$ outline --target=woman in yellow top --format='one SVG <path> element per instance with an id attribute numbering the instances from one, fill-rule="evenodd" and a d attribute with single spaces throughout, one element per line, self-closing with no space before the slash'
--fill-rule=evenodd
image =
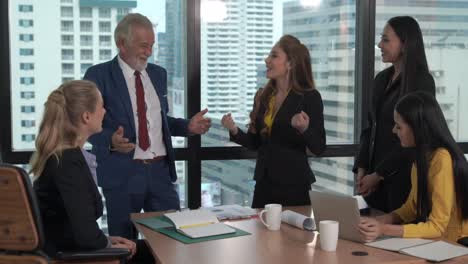
<path id="1" fill-rule="evenodd" d="M 396 105 L 394 113 L 395 126 L 392 131 L 397 134 L 403 147 L 414 148 L 415 161 L 412 168 L 411 177 L 412 188 L 406 202 L 398 209 L 375 219 L 371 218 L 362 218 L 359 228 L 366 241 L 371 241 L 382 235 L 410 238 L 437 238 L 441 237 L 452 241 L 467 242 L 462 238 L 468 236 L 468 187 L 468 162 L 450 132 L 440 107 L 432 95 L 422 92 L 413 92 L 402 98 Z"/>
<path id="2" fill-rule="evenodd" d="M 254 177 L 256 181 L 252 206 L 254 208 L 260 208 L 269 203 L 280 203 L 284 205 L 303 205 L 310 204 L 308 193 L 311 183 L 315 182 L 315 178 L 310 168 L 307 157 L 306 148 L 316 155 L 322 153 L 325 147 L 325 136 L 323 114 L 323 106 L 320 94 L 315 88 L 312 74 L 311 61 L 308 49 L 296 38 L 290 35 L 285 35 L 274 46 L 265 61 L 267 70 L 266 74 L 269 81 L 264 88 L 259 90 L 255 96 L 253 110 L 250 114 L 250 121 L 247 134 L 237 127 L 230 113 L 222 117 L 222 125 L 229 130 L 231 140 L 250 149 L 257 150 L 257 159 Z"/>

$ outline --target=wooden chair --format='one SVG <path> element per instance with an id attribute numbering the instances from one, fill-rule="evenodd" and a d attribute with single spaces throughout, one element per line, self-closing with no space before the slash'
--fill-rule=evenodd
<path id="1" fill-rule="evenodd" d="M 29 177 L 25 171 L 21 168 L 6 164 L 0 164 L 0 264 L 27 264 L 64 263 L 122 263 L 129 256 L 130 252 L 125 249 L 108 248 L 94 251 L 74 252 L 59 252 L 57 259 L 50 259 L 42 250 L 44 243 L 44 234 L 37 200 Z"/>

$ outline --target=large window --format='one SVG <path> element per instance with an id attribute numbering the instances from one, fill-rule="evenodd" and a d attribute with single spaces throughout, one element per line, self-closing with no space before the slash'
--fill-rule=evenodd
<path id="1" fill-rule="evenodd" d="M 202 139 L 202 147 L 223 146 L 238 146 L 229 141 L 228 131 L 220 125 L 221 115 L 231 112 L 238 126 L 245 131 L 249 120 L 249 114 L 253 107 L 253 99 L 257 90 L 267 84 L 265 60 L 275 42 L 284 34 L 290 34 L 296 37 L 308 48 L 312 58 L 312 68 L 316 86 L 323 97 L 325 126 L 328 144 L 355 144 L 354 125 L 360 119 L 355 120 L 354 98 L 356 90 L 354 86 L 355 74 L 355 43 L 356 35 L 355 25 L 356 7 L 353 1 L 345 1 L 337 6 L 336 1 L 285 1 L 281 0 L 269 1 L 201 1 L 201 108 L 208 108 L 213 122 L 212 128 Z M 215 161 L 202 163 L 202 180 L 213 182 L 222 189 L 232 190 L 234 185 L 238 188 L 237 192 L 251 194 L 252 182 L 245 179 L 252 179 L 255 163 L 251 161 Z M 339 182 L 343 179 L 352 179 L 351 170 L 335 169 L 339 167 L 351 168 L 353 160 L 345 158 L 332 160 L 318 159 L 312 162 L 312 169 L 316 172 L 318 183 L 322 179 L 326 182 Z M 343 180 L 344 186 L 338 190 L 349 193 L 353 185 L 352 181 Z M 250 200 L 239 194 L 235 197 L 242 197 L 242 203 L 249 204 Z M 229 177 L 234 169 L 236 176 Z M 231 203 L 229 199 L 220 203 Z"/>
<path id="2" fill-rule="evenodd" d="M 35 2 L 28 5 L 19 4 L 20 0 L 11 0 L 9 5 L 10 13 L 10 40 L 11 76 L 17 78 L 12 78 L 11 89 L 12 116 L 15 117 L 23 105 L 19 98 L 25 87 L 20 85 L 32 86 L 37 91 L 35 97 L 36 117 L 38 121 L 42 114 L 42 106 L 49 92 L 60 84 L 64 78 L 81 79 L 87 68 L 93 64 L 112 59 L 117 53 L 112 34 L 102 36 L 102 32 L 109 32 L 113 31 L 119 19 L 128 12 L 139 12 L 149 17 L 153 21 L 156 37 L 153 55 L 149 60 L 164 67 L 168 70 L 168 88 L 171 114 L 178 117 L 185 117 L 185 52 L 185 22 L 183 1 L 160 1 L 142 0 L 115 2 L 115 7 L 109 7 L 107 3 L 100 3 L 100 1 L 64 1 L 59 4 L 61 8 L 34 8 Z M 17 151 L 33 149 L 34 143 L 21 141 L 20 134 L 15 132 L 21 124 L 13 122 L 12 126 L 13 144 L 13 149 Z M 101 18 L 114 18 L 109 21 L 101 21 L 93 25 L 94 21 L 89 20 L 95 12 Z M 29 29 L 23 28 L 34 25 L 36 32 L 41 32 L 41 38 L 34 38 Z M 185 141 L 181 139 L 174 139 L 174 143 L 180 147 L 185 145 Z M 25 17 L 24 10 L 34 10 L 34 16 Z M 24 70 L 37 69 L 24 77 Z M 74 42 L 74 36 L 79 37 L 79 43 Z M 29 133 L 36 134 L 36 129 L 30 129 Z M 50 20 L 50 17 L 57 17 L 57 21 Z M 19 57 L 29 57 L 26 61 Z M 75 70 L 75 65 L 79 65 L 79 70 Z M 54 71 L 59 74 L 46 74 Z M 74 23 L 80 26 L 72 28 Z M 47 3 L 52 6 L 58 3 Z M 42 47 L 36 50 L 32 47 Z M 49 12 L 56 12 L 55 16 Z"/>
<path id="3" fill-rule="evenodd" d="M 240 204 L 246 206 L 250 206 L 252 202 L 255 183 L 253 176 L 255 168 L 255 160 L 215 160 L 211 161 L 203 161 L 202 164 L 201 206 L 207 207 L 225 204 Z M 310 158 L 309 163 L 316 177 L 316 182 L 310 187 L 314 189 L 331 191 L 352 195 L 354 190 L 353 176 L 350 172 L 352 168 L 353 158 Z M 283 176 L 288 178 L 288 175 Z"/>
<path id="4" fill-rule="evenodd" d="M 419 21 L 423 32 L 430 69 L 436 82 L 438 99 L 449 122 L 450 129 L 467 154 L 468 127 L 462 118 L 462 112 L 468 112 L 468 104 L 464 104 L 468 96 L 466 67 L 462 63 L 468 59 L 468 15 L 468 0 L 448 1 L 438 0 L 375 0 L 172 0 L 90 1 L 74 0 L 46 1 L 10 0 L 0 2 L 0 52 L 2 56 L 0 75 L 5 84 L 0 87 L 0 108 L 2 113 L 10 113 L 9 120 L 1 123 L 0 143 L 3 161 L 14 163 L 27 163 L 32 152 L 45 101 L 48 94 L 62 82 L 81 78 L 89 66 L 113 59 L 118 52 L 113 39 L 113 32 L 119 20 L 130 12 L 140 12 L 152 20 L 156 34 L 153 55 L 149 60 L 167 69 L 168 100 L 171 116 L 187 118 L 206 107 L 213 122 L 209 133 L 201 137 L 173 138 L 177 160 L 178 186 L 182 206 L 197 207 L 233 203 L 249 205 L 255 183 L 252 179 L 256 154 L 229 141 L 228 133 L 220 124 L 221 115 L 231 111 L 240 128 L 246 130 L 255 92 L 266 84 L 264 60 L 277 40 L 284 34 L 294 35 L 309 48 L 312 59 L 312 69 L 317 88 L 322 95 L 328 147 L 323 157 L 310 157 L 309 163 L 318 181 L 311 187 L 352 194 L 353 180 L 351 168 L 358 145 L 361 126 L 366 126 L 367 111 L 372 93 L 372 80 L 375 73 L 388 66 L 381 63 L 377 45 L 385 22 L 391 17 L 398 15 L 412 15 Z"/>
<path id="5" fill-rule="evenodd" d="M 252 205 L 253 191 L 256 182 L 253 179 L 253 174 L 255 166 L 255 160 L 221 160 L 217 161 L 202 161 L 202 184 L 201 189 L 202 193 L 201 206 L 207 207 L 224 204 L 238 204 L 248 206 Z"/>
<path id="6" fill-rule="evenodd" d="M 129 12 L 138 12 L 149 17 L 154 24 L 155 40 L 153 54 L 149 61 L 160 65 L 167 69 L 168 95 L 171 116 L 186 117 L 186 92 L 185 15 L 185 1 L 179 0 L 156 1 L 150 0 L 118 1 L 81 1 L 77 0 L 36 2 L 17 0 L 9 0 L 10 28 L 9 37 L 10 41 L 11 81 L 11 114 L 12 118 L 11 129 L 12 151 L 34 151 L 34 140 L 42 114 L 44 102 L 51 90 L 56 88 L 61 82 L 76 79 L 81 79 L 88 68 L 94 64 L 110 60 L 119 52 L 114 43 L 113 32 L 119 20 Z M 185 191 L 185 162 L 177 162 L 177 168 L 181 190 Z M 186 138 L 174 138 L 173 142 L 176 147 L 186 147 Z M 33 26 L 35 35 L 30 31 Z M 28 5 L 21 4 L 26 1 Z"/>
<path id="7" fill-rule="evenodd" d="M 379 40 L 387 19 L 395 16 L 408 15 L 414 17 L 420 25 L 424 40 L 426 54 L 430 70 L 436 85 L 436 97 L 443 111 L 451 132 L 457 141 L 468 141 L 468 124 L 462 113 L 468 112 L 468 104 L 465 103 L 468 98 L 468 75 L 465 68 L 459 63 L 468 61 L 468 1 L 417 1 L 413 0 L 407 1 L 392 1 L 376 0 L 376 44 Z M 382 63 L 380 53 L 376 46 L 375 59 L 375 72 L 389 66 Z"/>

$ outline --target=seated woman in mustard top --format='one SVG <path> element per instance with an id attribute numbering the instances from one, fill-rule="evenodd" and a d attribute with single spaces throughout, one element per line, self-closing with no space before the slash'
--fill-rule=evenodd
<path id="1" fill-rule="evenodd" d="M 366 241 L 372 241 L 382 235 L 410 238 L 442 238 L 453 241 L 462 241 L 461 239 L 468 236 L 468 176 L 468 162 L 450 132 L 440 107 L 432 95 L 422 92 L 414 92 L 405 96 L 397 103 L 394 113 L 395 126 L 392 131 L 397 134 L 403 147 L 413 147 L 415 151 L 415 160 L 411 173 L 411 180 L 412 188 L 406 202 L 398 209 L 388 214 L 375 218 L 362 218 L 359 229 Z"/>

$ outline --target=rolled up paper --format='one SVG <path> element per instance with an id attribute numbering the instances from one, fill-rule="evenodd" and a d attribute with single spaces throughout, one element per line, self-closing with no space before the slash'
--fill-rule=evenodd
<path id="1" fill-rule="evenodd" d="M 284 222 L 304 230 L 316 230 L 316 225 L 314 219 L 290 210 L 287 210 L 283 211 L 281 216 L 282 222 Z"/>

